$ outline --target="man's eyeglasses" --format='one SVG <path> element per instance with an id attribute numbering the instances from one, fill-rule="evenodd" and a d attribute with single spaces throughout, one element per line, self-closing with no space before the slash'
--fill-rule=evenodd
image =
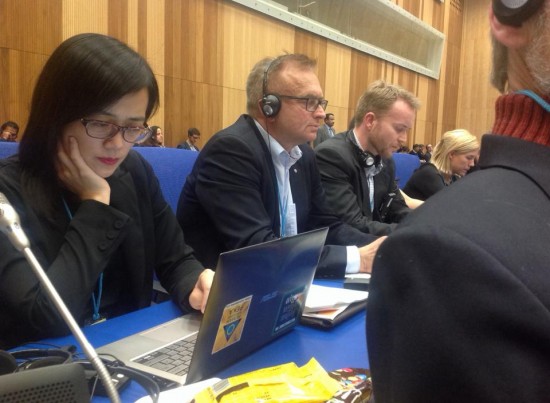
<path id="1" fill-rule="evenodd" d="M 320 98 L 315 98 L 301 97 L 285 95 L 276 95 L 280 98 L 283 98 L 301 100 L 305 101 L 305 107 L 307 111 L 311 112 L 315 112 L 318 108 L 320 105 L 324 111 L 326 108 L 328 104 L 328 100 Z"/>
<path id="2" fill-rule="evenodd" d="M 152 134 L 151 130 L 147 125 L 143 126 L 126 127 L 107 122 L 96 120 L 83 119 L 79 121 L 84 125 L 87 135 L 93 138 L 102 139 L 106 139 L 114 137 L 119 131 L 122 132 L 122 136 L 125 141 L 129 143 L 139 143 L 144 141 Z"/>

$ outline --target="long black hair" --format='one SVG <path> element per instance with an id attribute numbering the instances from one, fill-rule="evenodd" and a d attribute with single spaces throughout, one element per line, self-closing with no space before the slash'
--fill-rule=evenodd
<path id="1" fill-rule="evenodd" d="M 47 213 L 53 209 L 58 200 L 59 188 L 55 165 L 58 143 L 62 135 L 64 126 L 76 120 L 100 111 L 113 104 L 124 96 L 146 88 L 148 92 L 148 103 L 146 111 L 146 120 L 155 112 L 159 104 L 159 92 L 157 83 L 152 70 L 144 58 L 118 39 L 95 33 L 87 33 L 74 36 L 64 41 L 51 55 L 38 78 L 33 94 L 29 118 L 19 149 L 19 157 L 22 169 L 22 178 L 23 192 L 36 211 Z"/>
<path id="2" fill-rule="evenodd" d="M 157 135 L 157 130 L 161 127 L 157 126 L 151 126 L 150 128 L 152 133 L 150 137 L 146 139 L 143 143 L 140 144 L 140 146 L 151 147 L 158 147 L 162 146 L 162 143 L 158 140 Z"/>

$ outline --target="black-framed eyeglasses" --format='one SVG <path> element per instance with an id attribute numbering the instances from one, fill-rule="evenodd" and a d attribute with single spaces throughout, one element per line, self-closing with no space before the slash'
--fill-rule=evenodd
<path id="1" fill-rule="evenodd" d="M 324 111 L 326 108 L 328 104 L 328 100 L 321 98 L 315 98 L 303 97 L 284 95 L 276 95 L 280 98 L 285 98 L 292 99 L 301 100 L 305 101 L 305 107 L 307 111 L 311 112 L 315 112 L 318 108 L 320 105 Z"/>
<path id="2" fill-rule="evenodd" d="M 83 118 L 79 120 L 84 125 L 87 135 L 93 138 L 100 139 L 106 139 L 114 137 L 120 131 L 124 140 L 129 143 L 141 143 L 151 136 L 152 132 L 150 128 L 146 125 L 142 126 L 131 126 L 129 127 L 121 126 L 108 122 L 97 120 L 85 119 Z"/>

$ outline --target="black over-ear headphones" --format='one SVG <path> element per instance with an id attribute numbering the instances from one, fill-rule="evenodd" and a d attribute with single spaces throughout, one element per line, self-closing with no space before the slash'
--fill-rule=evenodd
<path id="1" fill-rule="evenodd" d="M 539 9 L 544 2 L 544 0 L 493 0 L 492 5 L 494 14 L 499 21 L 504 24 L 519 27 Z"/>
<path id="2" fill-rule="evenodd" d="M 87 371 L 96 371 L 91 363 L 87 361 L 75 361 L 76 346 L 67 346 L 60 348 L 36 349 L 30 349 L 8 352 L 0 350 L 0 376 L 22 371 L 50 366 L 75 362 L 81 365 Z M 147 375 L 126 366 L 118 360 L 110 361 L 103 360 L 105 365 L 111 373 L 121 374 L 135 381 L 145 389 L 154 402 L 156 402 L 160 392 L 160 388 L 156 380 Z M 99 386 L 102 386 L 100 381 L 95 376 L 90 379 L 90 382 L 97 381 Z"/>
<path id="3" fill-rule="evenodd" d="M 68 347 L 45 349 L 29 349 L 11 352 L 11 353 L 0 350 L 0 375 L 3 375 L 25 370 L 72 362 L 76 349 L 73 345 Z"/>
<path id="4" fill-rule="evenodd" d="M 279 112 L 281 107 L 281 102 L 278 96 L 273 94 L 267 94 L 268 74 L 271 67 L 275 61 L 280 58 L 276 58 L 270 62 L 266 69 L 264 73 L 263 80 L 263 95 L 261 101 L 260 101 L 262 113 L 267 117 L 272 117 L 276 116 Z"/>
<path id="5" fill-rule="evenodd" d="M 354 150 L 358 158 L 359 163 L 361 167 L 366 168 L 370 168 L 373 166 L 379 166 L 381 159 L 379 155 L 376 156 L 369 152 L 362 149 L 356 142 L 352 133 L 350 137 L 351 142 Z"/>

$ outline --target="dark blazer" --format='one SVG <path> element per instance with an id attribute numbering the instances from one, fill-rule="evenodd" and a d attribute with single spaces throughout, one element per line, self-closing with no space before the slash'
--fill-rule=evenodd
<path id="1" fill-rule="evenodd" d="M 313 143 L 313 147 L 317 147 L 320 144 L 328 139 L 333 137 L 333 135 L 328 125 L 324 124 L 318 128 L 318 129 L 316 137 Z"/>
<path id="2" fill-rule="evenodd" d="M 72 219 L 64 208 L 61 193 L 58 207 L 51 217 L 39 216 L 29 207 L 21 193 L 20 170 L 17 156 L 0 162 L 0 189 L 19 213 L 22 226 L 30 240 L 32 249 L 65 303 L 81 326 L 90 309 L 90 300 L 100 273 L 105 271 L 102 301 L 111 302 L 113 310 L 122 313 L 150 305 L 154 272 L 182 309 L 189 309 L 188 296 L 203 268 L 193 257 L 191 249 L 184 243 L 183 234 L 171 209 L 162 196 L 158 181 L 148 163 L 132 149 L 126 159 L 108 180 L 111 187 L 111 205 L 89 200 L 78 204 L 68 201 Z M 0 235 L 0 348 L 27 341 L 68 334 L 68 329 L 41 288 L 36 277 L 22 254 L 14 249 L 6 236 Z M 111 290 L 115 282 L 118 286 L 117 290 Z"/>
<path id="3" fill-rule="evenodd" d="M 192 150 L 190 146 L 187 141 L 185 141 L 177 145 L 177 148 L 183 149 L 195 151 L 195 150 Z M 196 148 L 196 151 L 200 151 L 199 147 L 195 146 L 194 147 Z"/>
<path id="4" fill-rule="evenodd" d="M 237 122 L 213 136 L 200 153 L 192 171 L 188 177 L 179 200 L 177 216 L 187 241 L 193 248 L 199 260 L 208 267 L 215 268 L 218 256 L 222 252 L 274 239 L 280 236 L 280 224 L 276 175 L 270 152 L 253 119 L 247 115 L 242 115 Z M 326 245 L 355 245 L 362 246 L 374 240 L 373 236 L 362 233 L 340 222 L 331 212 L 326 202 L 313 151 L 308 145 L 301 145 L 302 156 L 290 170 L 290 181 L 294 203 L 296 204 L 298 233 L 330 225 Z M 325 246 L 317 272 L 317 276 L 344 276 L 347 252 L 345 246 Z"/>
<path id="5" fill-rule="evenodd" d="M 550 231 L 550 148 L 515 138 L 487 135 L 482 138 L 480 162 L 481 170 L 465 177 L 444 191 L 436 194 L 406 218 L 381 246 L 375 260 L 367 310 L 368 348 L 376 402 L 548 402 L 550 395 Z"/>
<path id="6" fill-rule="evenodd" d="M 442 175 L 436 167 L 431 163 L 428 162 L 423 164 L 413 172 L 403 189 L 404 193 L 408 195 L 409 197 L 425 201 L 430 197 L 447 186 Z M 453 176 L 451 183 L 457 180 L 457 178 Z"/>
<path id="7" fill-rule="evenodd" d="M 327 201 L 335 213 L 341 220 L 362 231 L 378 235 L 385 235 L 390 233 L 400 221 L 410 212 L 400 192 L 395 180 L 395 164 L 392 158 L 382 160 L 383 168 L 374 178 L 374 209 L 371 213 L 368 183 L 364 168 L 360 164 L 357 146 L 353 142 L 353 131 L 348 131 L 327 140 L 315 148 L 315 152 L 323 186 L 327 197 Z M 381 207 L 386 205 L 390 201 L 389 194 L 395 195 L 383 220 L 380 214 Z"/>

